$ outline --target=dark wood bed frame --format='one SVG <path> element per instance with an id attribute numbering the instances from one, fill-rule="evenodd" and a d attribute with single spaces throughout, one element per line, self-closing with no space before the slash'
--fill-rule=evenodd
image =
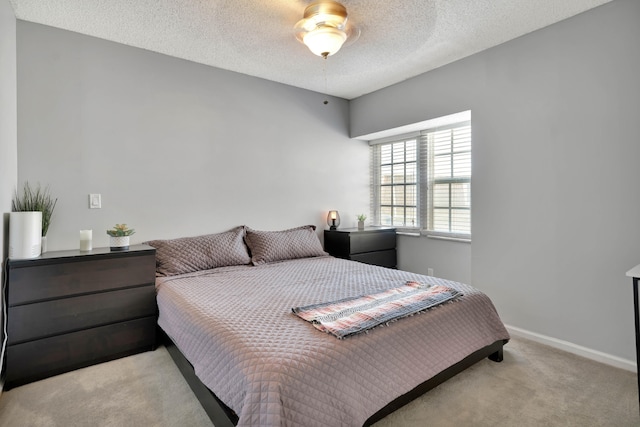
<path id="1" fill-rule="evenodd" d="M 492 361 L 499 362 L 503 361 L 503 346 L 508 341 L 500 340 L 475 352 L 416 387 L 412 390 L 394 400 L 367 419 L 363 426 L 369 426 L 376 422 L 432 389 L 478 362 L 487 357 Z M 163 342 L 176 365 L 200 402 L 203 408 L 216 427 L 234 427 L 238 421 L 238 416 L 222 402 L 199 380 L 195 374 L 193 367 L 167 335 L 158 327 Z"/>

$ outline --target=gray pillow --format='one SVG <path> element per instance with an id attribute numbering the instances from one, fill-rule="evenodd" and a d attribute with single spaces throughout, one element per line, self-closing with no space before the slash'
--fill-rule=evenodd
<path id="1" fill-rule="evenodd" d="M 246 247 L 243 241 L 244 227 L 237 227 L 227 232 L 191 237 L 187 237 L 168 240 L 153 240 L 146 243 L 156 249 L 156 271 L 158 276 L 168 276 L 227 266 L 249 264 L 250 258 Z"/>
<path id="2" fill-rule="evenodd" d="M 251 252 L 251 261 L 254 265 L 258 265 L 277 261 L 310 257 L 324 256 L 328 254 L 323 249 L 318 237 L 315 232 L 315 226 L 309 225 L 281 231 L 263 231 L 253 230 L 246 226 L 246 231 L 245 240 Z"/>

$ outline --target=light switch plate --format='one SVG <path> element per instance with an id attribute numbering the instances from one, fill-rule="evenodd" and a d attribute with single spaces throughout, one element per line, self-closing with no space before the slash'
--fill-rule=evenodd
<path id="1" fill-rule="evenodd" d="M 100 209 L 101 207 L 101 194 L 89 194 L 89 208 L 92 209 Z"/>

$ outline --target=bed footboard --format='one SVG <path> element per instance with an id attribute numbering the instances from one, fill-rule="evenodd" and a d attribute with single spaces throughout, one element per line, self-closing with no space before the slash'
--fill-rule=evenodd
<path id="1" fill-rule="evenodd" d="M 162 329 L 158 328 L 164 344 L 175 363 L 201 404 L 208 416 L 216 427 L 232 427 L 238 424 L 238 416 L 212 393 L 196 376 L 193 367 Z M 496 362 L 501 362 L 503 358 L 503 346 L 507 341 L 500 340 L 473 353 L 454 365 L 446 369 L 407 393 L 397 398 L 374 414 L 363 425 L 368 426 L 380 420 L 391 413 L 473 365 L 486 357 Z"/>
<path id="2" fill-rule="evenodd" d="M 487 357 L 492 360 L 498 362 L 503 361 L 503 347 L 507 341 L 500 340 L 471 354 L 459 362 L 446 369 L 407 393 L 397 398 L 370 417 L 363 425 L 368 426 L 376 422 L 422 395 L 478 362 Z"/>

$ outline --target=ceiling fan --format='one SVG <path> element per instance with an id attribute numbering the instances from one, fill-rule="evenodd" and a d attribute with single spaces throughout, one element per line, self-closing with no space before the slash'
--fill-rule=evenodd
<path id="1" fill-rule="evenodd" d="M 311 52 L 326 59 L 328 57 L 338 52 L 345 43 L 350 44 L 357 40 L 360 34 L 360 29 L 354 25 L 348 18 L 346 7 L 338 2 L 331 0 L 320 0 L 312 3 L 305 8 L 303 18 L 294 25 L 294 30 L 296 38 L 307 46 Z"/>

